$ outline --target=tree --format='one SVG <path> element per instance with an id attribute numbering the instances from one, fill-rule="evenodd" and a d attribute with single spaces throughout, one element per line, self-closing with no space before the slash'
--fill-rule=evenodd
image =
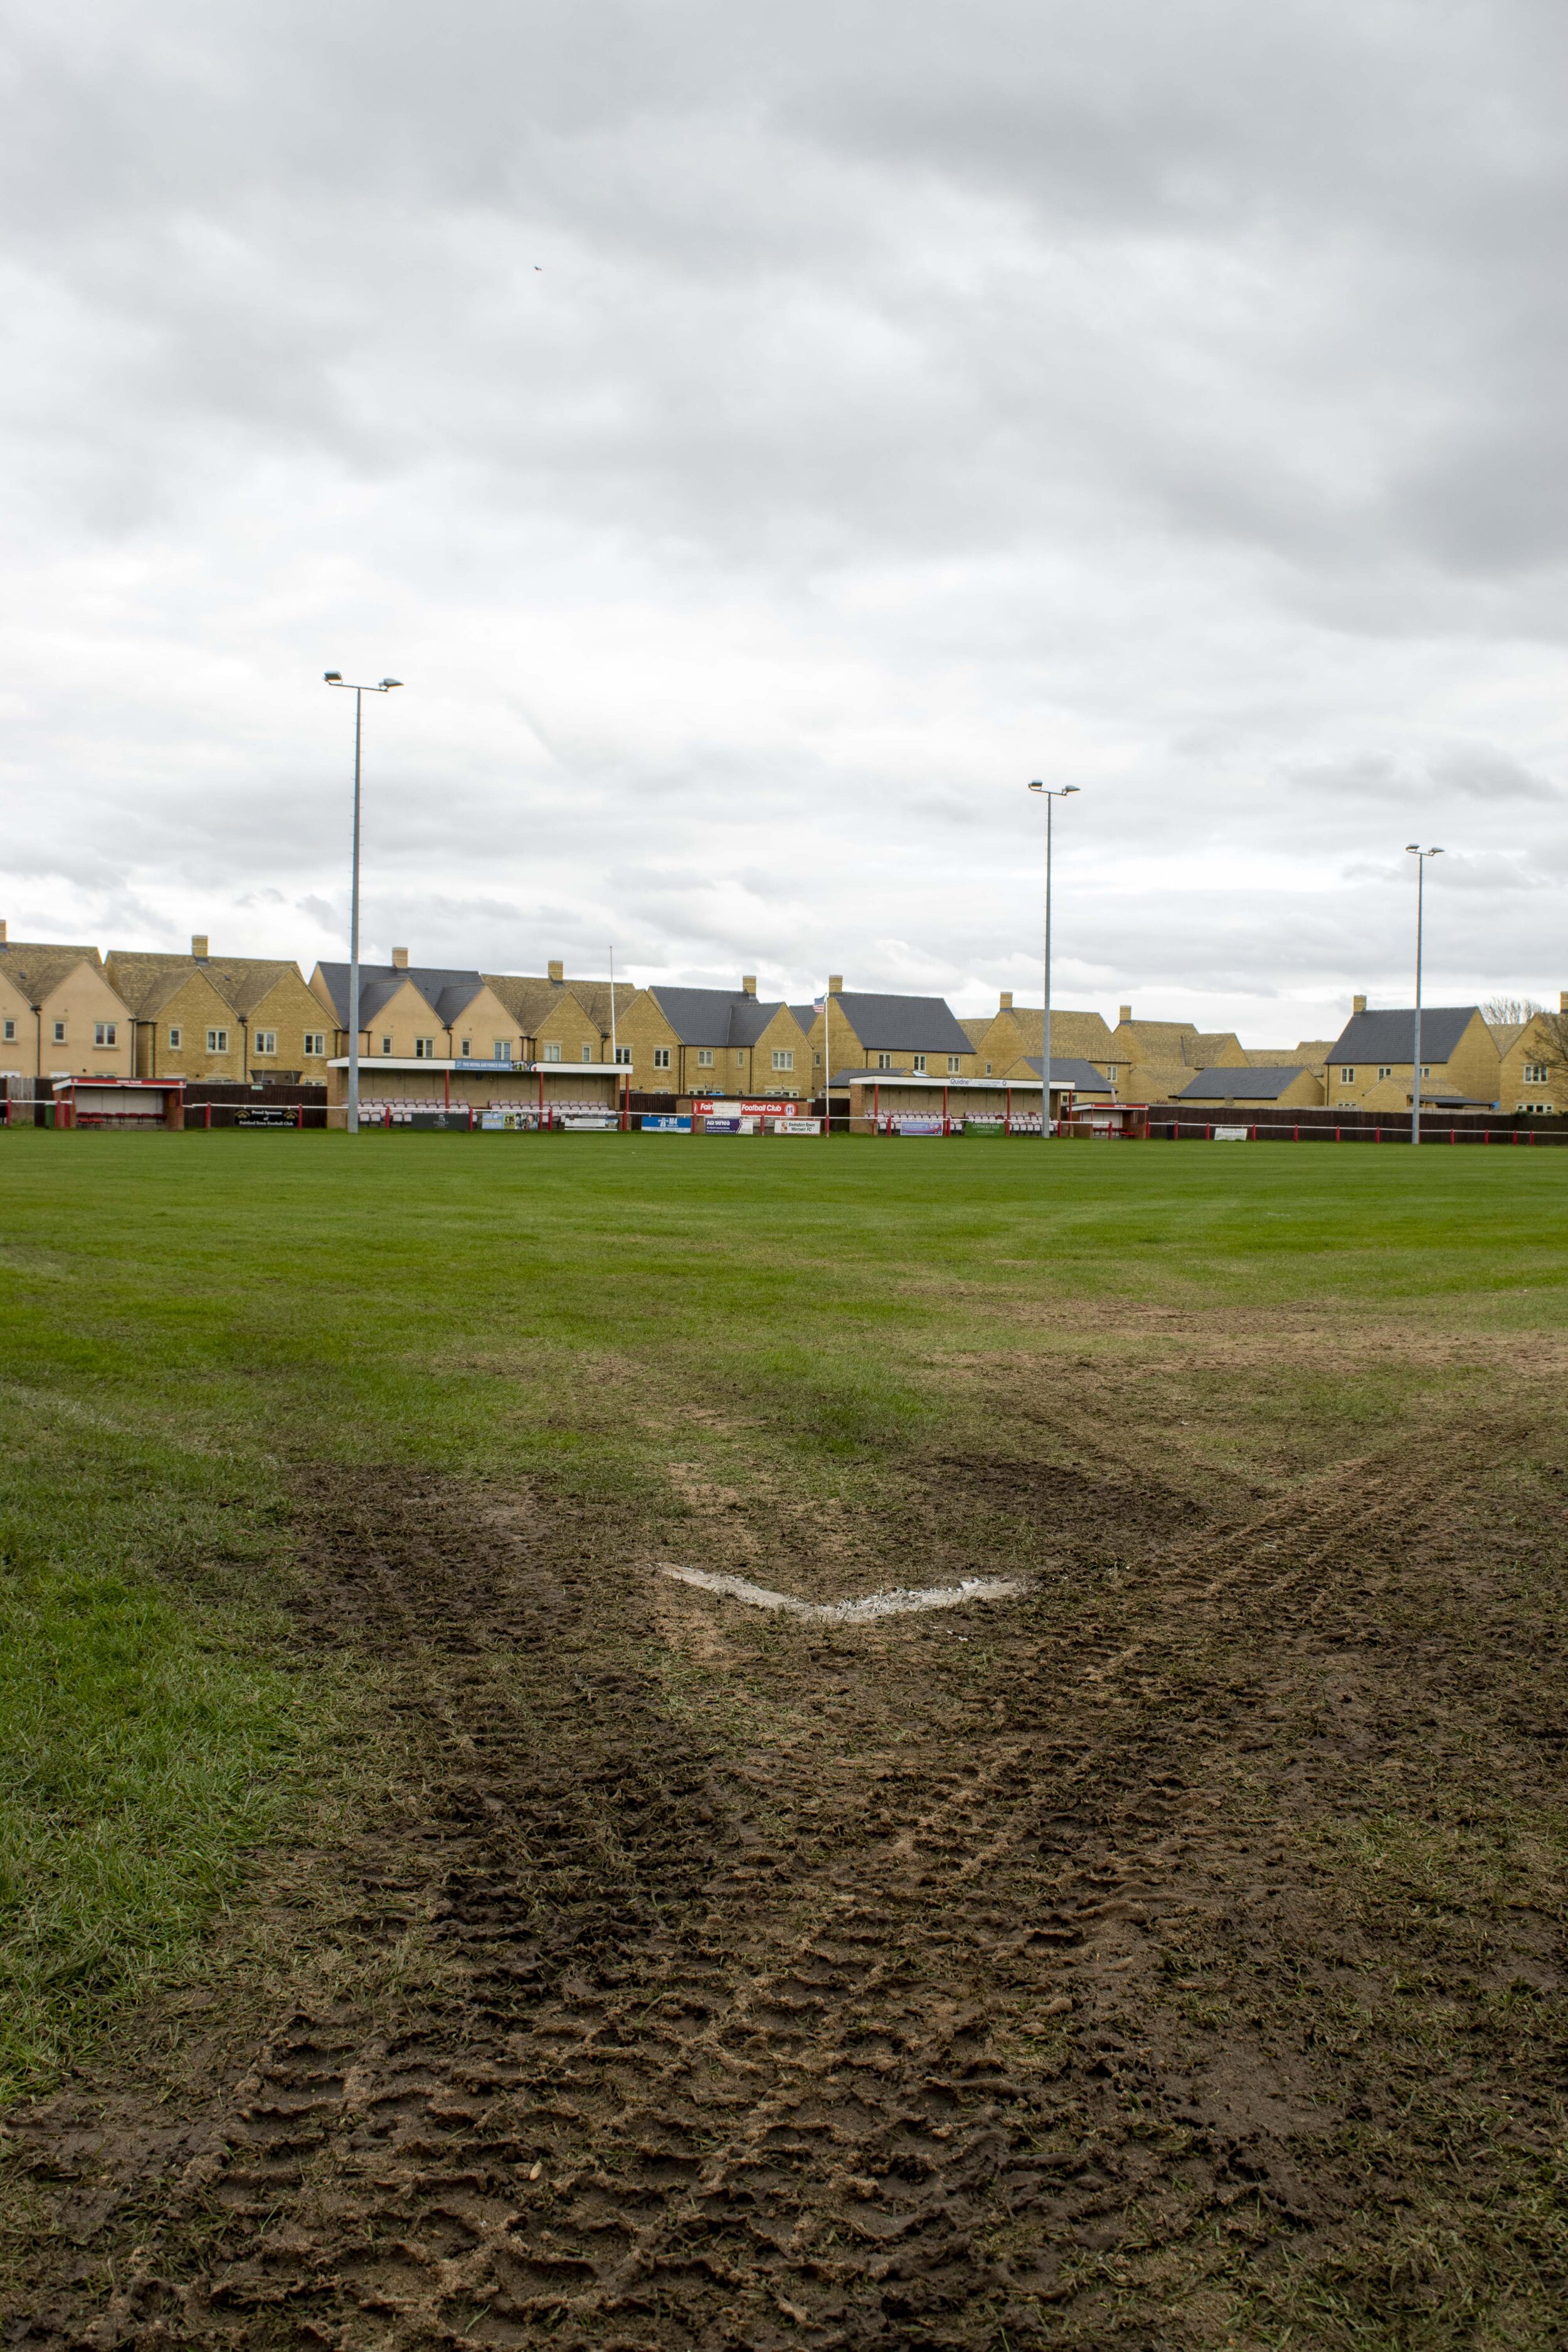
<path id="1" fill-rule="evenodd" d="M 1568 1082 L 1568 1012 L 1551 1013 L 1542 1010 L 1537 1013 L 1533 1019 L 1532 1042 L 1536 1059 L 1545 1064 L 1553 1082 Z"/>
<path id="2" fill-rule="evenodd" d="M 1480 1008 L 1484 1021 L 1490 1026 L 1510 1026 L 1521 1027 L 1544 1010 L 1535 1000 L 1523 997 L 1499 996 L 1486 1001 Z"/>

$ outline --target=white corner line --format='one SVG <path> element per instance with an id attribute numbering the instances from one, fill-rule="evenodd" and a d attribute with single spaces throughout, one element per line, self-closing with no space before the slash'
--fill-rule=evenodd
<path id="1" fill-rule="evenodd" d="M 865 1622 L 897 1614 L 957 1606 L 973 1600 L 1010 1597 L 1029 1590 L 1030 1579 L 970 1578 L 954 1586 L 930 1588 L 898 1588 L 834 1603 L 811 1602 L 761 1586 L 736 1576 L 673 1564 L 662 1564 L 660 1573 L 672 1580 L 761 1608 L 786 1612 L 800 1619 L 819 1622 Z"/>

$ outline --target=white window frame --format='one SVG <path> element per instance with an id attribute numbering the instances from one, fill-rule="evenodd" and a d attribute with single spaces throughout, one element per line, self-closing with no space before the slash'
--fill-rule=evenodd
<path id="1" fill-rule="evenodd" d="M 697 1051 L 697 1064 L 700 1068 L 711 1069 L 714 1065 L 714 1049 L 701 1048 Z"/>
<path id="2" fill-rule="evenodd" d="M 949 1054 L 947 1058 L 948 1064 L 948 1072 L 950 1076 L 960 1075 L 961 1056 L 955 1054 Z"/>
<path id="3" fill-rule="evenodd" d="M 167 1032 L 168 1046 L 170 1050 L 178 1051 L 182 1049 L 183 1029 L 177 1025 L 172 1025 Z"/>
<path id="4" fill-rule="evenodd" d="M 16 1024 L 15 1018 L 6 1018 L 4 1023 L 3 1034 L 5 1042 L 9 1043 L 15 1042 L 16 1037 Z"/>
<path id="5" fill-rule="evenodd" d="M 914 1073 L 922 1075 L 926 1073 L 927 1067 L 927 1057 L 924 1053 L 913 1055 L 912 1061 L 912 1068 Z"/>
<path id="6" fill-rule="evenodd" d="M 325 1057 L 325 1034 L 318 1032 L 303 1033 L 302 1050 L 304 1057 Z"/>
<path id="7" fill-rule="evenodd" d="M 391 1056 L 394 1041 L 390 1035 L 384 1034 L 381 1041 L 381 1052 L 384 1056 Z"/>
<path id="8" fill-rule="evenodd" d="M 96 1049 L 111 1049 L 117 1046 L 117 1024 L 111 1021 L 96 1023 L 94 1041 Z"/>
<path id="9" fill-rule="evenodd" d="M 583 1064 L 592 1064 L 594 1057 L 591 1044 L 585 1043 L 581 1045 L 580 1059 Z"/>
<path id="10" fill-rule="evenodd" d="M 562 1045 L 557 1042 L 547 1042 L 543 1048 L 543 1059 L 546 1064 L 555 1065 L 562 1062 Z"/>
<path id="11" fill-rule="evenodd" d="M 1354 1066 L 1342 1066 L 1340 1073 L 1341 1083 L 1353 1083 L 1355 1075 Z"/>
<path id="12" fill-rule="evenodd" d="M 1392 1076 L 1392 1066 L 1379 1066 L 1377 1073 L 1379 1082 L 1389 1079 Z"/>
<path id="13" fill-rule="evenodd" d="M 652 1065 L 656 1070 L 668 1070 L 671 1066 L 671 1048 L 667 1045 L 653 1048 Z"/>
<path id="14" fill-rule="evenodd" d="M 415 1041 L 415 1059 L 419 1060 L 432 1060 L 436 1058 L 435 1050 L 435 1039 L 431 1037 L 416 1037 Z"/>
<path id="15" fill-rule="evenodd" d="M 795 1058 L 793 1049 L 783 1048 L 772 1050 L 772 1067 L 775 1072 L 793 1073 L 795 1065 Z"/>
<path id="16" fill-rule="evenodd" d="M 631 1046 L 616 1045 L 614 1058 L 616 1066 L 628 1067 L 632 1066 L 633 1056 Z"/>
<path id="17" fill-rule="evenodd" d="M 493 1044 L 493 1059 L 498 1062 L 510 1064 L 513 1058 L 511 1039 L 494 1039 Z"/>
<path id="18" fill-rule="evenodd" d="M 459 1041 L 459 1058 L 466 1059 L 472 1058 L 472 1043 L 471 1038 L 464 1038 Z"/>
<path id="19" fill-rule="evenodd" d="M 206 1052 L 210 1055 L 226 1055 L 229 1050 L 229 1033 L 226 1028 L 212 1027 L 206 1031 Z"/>
<path id="20" fill-rule="evenodd" d="M 53 1042 L 58 1045 L 67 1043 L 66 1034 L 67 1024 L 63 1020 L 56 1020 L 53 1024 Z"/>
<path id="21" fill-rule="evenodd" d="M 252 1054 L 264 1058 L 277 1057 L 277 1032 L 264 1029 L 254 1033 Z"/>
<path id="22" fill-rule="evenodd" d="M 877 1058 L 877 1067 L 879 1072 L 890 1071 L 893 1066 L 891 1054 L 888 1052 L 879 1052 Z"/>

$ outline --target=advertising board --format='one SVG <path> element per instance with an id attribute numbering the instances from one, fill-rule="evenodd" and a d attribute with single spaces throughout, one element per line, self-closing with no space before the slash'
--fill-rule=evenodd
<path id="1" fill-rule="evenodd" d="M 902 1137 L 941 1137 L 943 1132 L 943 1121 L 939 1118 L 899 1117 L 896 1122 L 896 1131 Z"/>
<path id="2" fill-rule="evenodd" d="M 776 1118 L 772 1123 L 773 1132 L 776 1134 L 803 1135 L 819 1135 L 822 1130 L 822 1121 L 819 1118 L 789 1116 Z"/>
<path id="3" fill-rule="evenodd" d="M 742 1098 L 711 1097 L 693 1098 L 692 1108 L 698 1114 L 738 1115 L 745 1117 L 793 1117 L 799 1114 L 800 1103 L 782 1097 Z"/>
<path id="4" fill-rule="evenodd" d="M 656 1114 L 643 1113 L 640 1119 L 641 1132 L 647 1133 L 691 1134 L 693 1130 L 693 1119 L 691 1114 Z"/>
<path id="5" fill-rule="evenodd" d="M 706 1134 L 727 1134 L 733 1135 L 752 1134 L 755 1129 L 755 1119 L 738 1113 L 721 1113 L 714 1112 L 704 1115 L 703 1130 Z"/>
<path id="6" fill-rule="evenodd" d="M 577 1131 L 615 1129 L 619 1123 L 614 1112 L 563 1115 L 558 1123 L 564 1129 Z"/>
<path id="7" fill-rule="evenodd" d="M 1215 1126 L 1213 1134 L 1213 1139 L 1217 1142 L 1245 1142 L 1248 1140 L 1248 1129 L 1244 1126 Z"/>

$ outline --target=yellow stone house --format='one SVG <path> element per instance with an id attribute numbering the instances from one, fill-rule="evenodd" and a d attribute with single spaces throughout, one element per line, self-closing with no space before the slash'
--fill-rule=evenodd
<path id="1" fill-rule="evenodd" d="M 1315 1072 L 1305 1065 L 1287 1063 L 1272 1066 L 1249 1063 L 1242 1066 L 1221 1066 L 1197 1073 L 1173 1099 L 1200 1114 L 1222 1117 L 1232 1110 L 1277 1111 L 1296 1108 L 1317 1108 L 1323 1103 L 1323 1088 Z"/>
<path id="2" fill-rule="evenodd" d="M 841 1073 L 865 1071 L 876 1077 L 900 1075 L 934 1078 L 952 1078 L 977 1075 L 975 1043 L 942 997 L 844 992 L 841 975 L 832 975 L 824 1008 L 795 1007 L 795 1017 L 807 1037 L 814 1093 L 822 1083 L 824 1042 L 831 1055 L 833 1079 L 837 1086 Z"/>
<path id="3" fill-rule="evenodd" d="M 319 1003 L 307 987 L 297 964 L 286 960 L 210 955 L 207 936 L 194 935 L 190 954 L 111 949 L 104 969 L 132 1011 L 135 1023 L 135 1073 L 144 1078 L 170 1077 L 240 1084 L 268 1078 L 283 1082 L 324 1082 L 329 1040 Z"/>
<path id="4" fill-rule="evenodd" d="M 1135 1020 L 1130 1004 L 1120 1007 L 1119 1024 L 1111 1035 L 1106 1066 L 1119 1101 L 1152 1103 L 1176 1099 L 1195 1074 L 1220 1067 L 1245 1067 L 1248 1057 L 1234 1033 L 1202 1033 L 1192 1023 Z"/>
<path id="5" fill-rule="evenodd" d="M 639 991 L 617 1022 L 622 1049 L 634 1056 L 639 1090 L 695 1098 L 709 1097 L 805 1099 L 815 1091 L 807 1036 L 797 1011 L 781 1000 L 761 1000 L 755 975 L 744 975 L 739 991 L 655 985 Z"/>
<path id="6" fill-rule="evenodd" d="M 1335 1107 L 1386 1111 L 1409 1110 L 1414 1097 L 1414 1008 L 1367 1009 L 1365 996 L 1352 998 L 1352 1015 L 1329 1054 L 1327 1100 Z M 1423 1006 L 1420 1094 L 1423 1105 L 1454 1109 L 1499 1107 L 1502 1060 L 1479 1006 Z"/>
<path id="7" fill-rule="evenodd" d="M 973 1075 L 1006 1078 L 1026 1076 L 1026 1064 L 1037 1081 L 1044 1044 L 1044 1006 L 1016 1007 L 1012 992 L 1003 992 L 996 1014 L 961 1021 L 974 1048 Z M 1100 1076 L 1109 1077 L 1111 1059 L 1111 1034 L 1102 1015 L 1095 1011 L 1052 1004 L 1052 1066 L 1064 1059 L 1090 1064 Z"/>
<path id="8" fill-rule="evenodd" d="M 1568 992 L 1562 992 L 1557 1013 L 1537 1013 L 1518 1028 L 1500 1055 L 1500 1101 L 1502 1108 L 1541 1113 L 1568 1114 Z"/>
<path id="9" fill-rule="evenodd" d="M 0 921 L 0 1076 L 32 1080 L 54 1076 L 133 1076 L 133 1026 L 130 1009 L 107 977 L 96 946 L 8 941 L 5 924 Z"/>

